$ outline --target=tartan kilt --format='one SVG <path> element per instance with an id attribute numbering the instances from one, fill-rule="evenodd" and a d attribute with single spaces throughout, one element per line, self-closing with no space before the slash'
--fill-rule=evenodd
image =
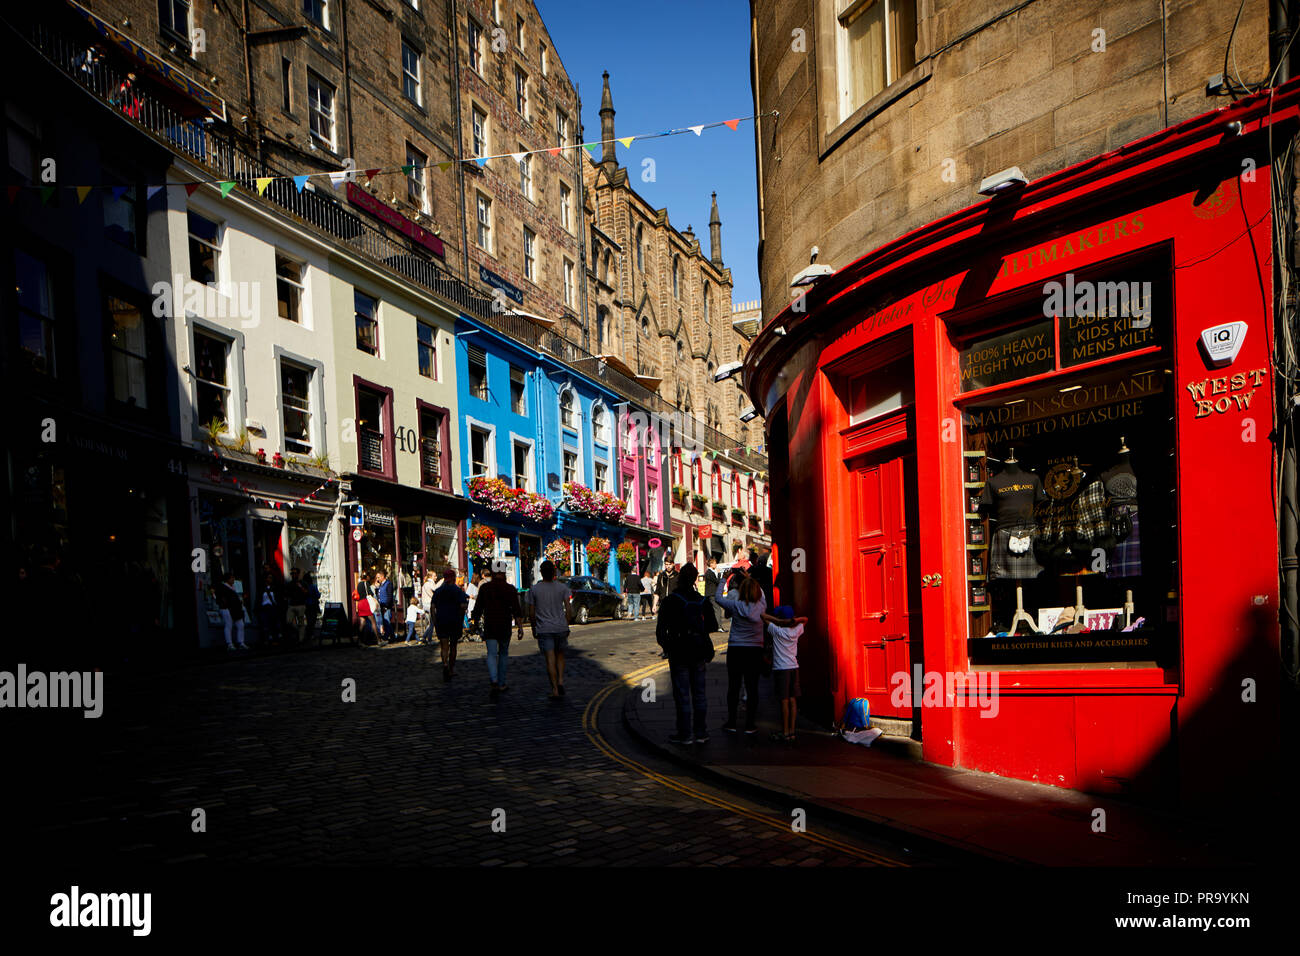
<path id="1" fill-rule="evenodd" d="M 1116 508 L 1116 513 L 1127 511 L 1131 524 L 1131 532 L 1123 541 L 1119 542 L 1111 553 L 1106 576 L 1110 578 L 1118 578 L 1140 576 L 1142 572 L 1140 550 L 1139 520 L 1137 507 L 1125 505 Z"/>
<path id="2" fill-rule="evenodd" d="M 1034 525 L 1015 528 L 1000 528 L 994 536 L 990 553 L 989 566 L 989 579 L 1028 579 L 1035 578 L 1044 570 L 1036 558 L 1032 544 L 1028 550 L 1020 554 L 1011 553 L 1009 542 L 1012 536 L 1034 536 Z"/>

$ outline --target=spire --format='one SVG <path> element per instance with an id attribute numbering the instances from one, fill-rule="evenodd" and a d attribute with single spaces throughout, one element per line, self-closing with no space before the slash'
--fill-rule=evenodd
<path id="1" fill-rule="evenodd" d="M 709 228 L 710 229 L 711 261 L 715 266 L 722 267 L 721 239 L 721 227 L 715 191 L 712 195 L 712 204 Z"/>
<path id="2" fill-rule="evenodd" d="M 612 176 L 618 164 L 615 153 L 615 131 L 614 120 L 615 112 L 612 102 L 612 97 L 609 84 L 609 75 L 606 70 L 603 74 L 603 86 L 600 112 L 601 121 L 602 157 L 601 161 L 608 171 Z"/>

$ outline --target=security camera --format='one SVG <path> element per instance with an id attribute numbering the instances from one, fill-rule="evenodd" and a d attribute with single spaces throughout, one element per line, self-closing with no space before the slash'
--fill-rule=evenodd
<path id="1" fill-rule="evenodd" d="M 718 368 L 714 375 L 714 382 L 721 382 L 731 377 L 743 367 L 743 362 L 736 362 L 726 363 Z"/>

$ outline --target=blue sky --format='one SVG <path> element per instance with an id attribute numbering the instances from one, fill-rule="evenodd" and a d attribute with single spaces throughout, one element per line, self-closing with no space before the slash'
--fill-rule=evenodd
<path id="1" fill-rule="evenodd" d="M 582 98 L 586 142 L 600 139 L 601 72 L 609 70 L 617 136 L 635 135 L 748 116 L 753 112 L 749 75 L 749 7 L 743 0 L 656 0 L 650 4 L 611 0 L 537 0 L 537 5 L 561 59 Z M 617 146 L 620 163 L 628 168 L 635 189 L 656 208 L 667 207 L 670 221 L 678 230 L 692 226 L 707 257 L 710 192 L 718 191 L 724 263 L 732 270 L 735 302 L 760 298 L 756 261 L 757 223 L 753 122 L 743 121 L 736 132 L 724 127 L 632 144 L 630 150 Z M 642 159 L 654 158 L 656 182 L 642 182 Z"/>

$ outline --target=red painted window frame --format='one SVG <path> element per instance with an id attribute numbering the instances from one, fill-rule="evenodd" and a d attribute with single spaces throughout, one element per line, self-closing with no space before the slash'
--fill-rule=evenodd
<path id="1" fill-rule="evenodd" d="M 362 467 L 359 446 L 357 461 L 357 474 L 381 478 L 391 481 L 396 481 L 396 466 L 393 389 L 377 384 L 354 374 L 353 378 L 354 396 L 354 415 L 359 418 L 359 393 L 363 389 L 382 394 L 386 397 L 383 404 L 384 432 L 384 466 L 382 470 L 376 471 Z"/>
<path id="2" fill-rule="evenodd" d="M 421 487 L 452 492 L 451 478 L 454 462 L 450 438 L 450 410 L 416 398 L 417 422 L 417 443 L 423 437 L 419 426 L 424 412 L 428 411 L 441 416 L 439 428 L 439 438 L 441 446 L 442 465 L 439 485 L 429 485 L 424 482 L 422 468 L 420 474 Z M 419 451 L 417 446 L 417 456 Z"/>

